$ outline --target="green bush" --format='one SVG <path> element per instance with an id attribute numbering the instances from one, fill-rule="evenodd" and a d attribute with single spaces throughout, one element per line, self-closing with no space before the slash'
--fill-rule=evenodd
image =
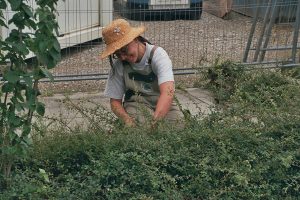
<path id="1" fill-rule="evenodd" d="M 234 78 L 237 84 L 226 102 L 227 106 L 222 108 L 222 112 L 216 111 L 202 121 L 193 118 L 183 130 L 175 130 L 169 127 L 163 127 L 157 131 L 153 131 L 145 129 L 126 129 L 119 127 L 109 134 L 103 130 L 94 132 L 90 131 L 67 134 L 61 129 L 60 133 L 49 135 L 35 141 L 29 157 L 18 164 L 14 170 L 14 186 L 8 190 L 1 190 L 0 199 L 175 199 L 297 199 L 300 192 L 300 95 L 299 81 L 283 76 L 280 72 L 262 71 L 253 73 L 248 72 Z"/>
<path id="2" fill-rule="evenodd" d="M 214 64 L 204 73 L 205 75 L 204 77 L 209 80 L 208 84 L 206 84 L 206 87 L 213 91 L 215 94 L 215 98 L 216 102 L 222 104 L 227 101 L 228 101 L 231 95 L 235 92 L 237 85 L 242 78 L 244 77 L 245 71 L 244 67 L 235 63 L 231 61 L 227 61 L 221 62 L 220 60 L 216 60 Z"/>

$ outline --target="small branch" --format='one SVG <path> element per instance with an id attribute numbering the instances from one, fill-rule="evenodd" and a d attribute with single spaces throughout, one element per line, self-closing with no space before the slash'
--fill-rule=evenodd
<path id="1" fill-rule="evenodd" d="M 38 81 L 39 80 L 35 79 L 33 88 L 34 92 L 34 96 L 36 101 L 37 101 L 38 87 Z M 33 111 L 29 110 L 28 115 L 27 122 L 30 123 L 31 123 L 33 115 Z"/>

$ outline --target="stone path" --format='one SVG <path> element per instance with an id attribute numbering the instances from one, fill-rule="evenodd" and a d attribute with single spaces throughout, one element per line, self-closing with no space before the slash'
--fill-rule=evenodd
<path id="1" fill-rule="evenodd" d="M 101 119 L 107 118 L 106 120 L 114 118 L 114 116 L 110 110 L 109 99 L 104 96 L 102 92 L 97 93 L 77 93 L 69 95 L 57 94 L 53 96 L 47 97 L 42 97 L 40 100 L 46 104 L 46 112 L 45 117 L 41 120 L 45 123 L 48 122 L 48 124 L 56 124 L 49 121 L 53 120 L 62 124 L 64 123 L 67 128 L 71 128 L 75 126 L 83 127 L 87 127 L 90 121 L 91 122 L 101 121 Z M 196 116 L 200 118 L 210 113 L 212 108 L 214 105 L 214 99 L 210 92 L 199 88 L 189 88 L 184 90 L 180 89 L 176 89 L 176 96 L 183 110 L 188 110 L 192 116 Z M 99 126 L 104 127 L 100 123 Z"/>

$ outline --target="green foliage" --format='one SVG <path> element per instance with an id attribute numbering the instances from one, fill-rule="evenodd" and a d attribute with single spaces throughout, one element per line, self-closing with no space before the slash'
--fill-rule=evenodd
<path id="1" fill-rule="evenodd" d="M 298 90 L 296 85 L 292 86 L 289 77 L 284 76 L 279 73 L 275 72 L 263 73 L 265 72 L 257 72 L 257 74 L 248 75 L 239 86 L 236 90 L 235 98 L 238 103 L 253 107 L 255 109 L 261 107 L 268 110 L 279 109 L 284 109 L 287 103 L 292 104 L 297 103 L 297 98 L 299 98 Z M 293 112 L 293 110 L 290 111 Z"/>
<path id="2" fill-rule="evenodd" d="M 289 76 L 296 79 L 300 79 L 300 68 L 298 67 L 294 68 L 282 68 L 281 70 L 282 74 L 287 75 L 285 76 Z"/>
<path id="3" fill-rule="evenodd" d="M 300 104 L 300 83 L 275 71 L 245 72 L 243 76 L 236 76 L 236 85 L 221 112 L 216 111 L 202 121 L 191 118 L 187 126 L 182 130 L 175 130 L 169 127 L 153 131 L 146 129 L 125 129 L 120 127 L 116 128 L 109 134 L 103 129 L 66 133 L 64 127 L 52 134 L 35 141 L 30 154 L 30 159 L 23 159 L 16 167 L 16 173 L 13 187 L 0 193 L 0 199 L 20 198 L 27 199 L 163 199 L 297 199 L 300 191 L 300 116 L 299 112 Z"/>
<path id="4" fill-rule="evenodd" d="M 60 46 L 53 32 L 57 32 L 58 26 L 55 20 L 54 7 L 58 0 L 50 1 L 36 1 L 36 9 L 32 8 L 28 2 L 24 0 L 0 0 L 0 25 L 7 28 L 10 26 L 11 30 L 7 38 L 1 38 L 0 43 L 1 48 L 0 57 L 0 64 L 5 66 L 5 70 L 2 72 L 3 78 L 1 85 L 0 116 L 0 167 L 2 170 L 4 178 L 9 178 L 11 171 L 12 164 L 18 159 L 24 157 L 31 142 L 29 135 L 31 131 L 31 121 L 33 113 L 36 112 L 40 115 L 44 115 L 45 111 L 44 104 L 38 102 L 37 97 L 39 95 L 38 86 L 38 81 L 42 78 L 48 77 L 51 78 L 51 74 L 47 70 L 54 67 L 60 59 Z M 33 66 L 29 66 L 26 62 L 26 58 L 30 52 L 34 53 L 37 57 L 37 61 Z M 6 19 L 3 13 L 14 11 L 11 19 Z M 11 11 L 6 9 L 11 8 Z M 0 187 L 2 182 L 0 180 Z"/>
<path id="5" fill-rule="evenodd" d="M 207 73 L 205 74 L 207 79 L 209 80 L 209 82 L 206 86 L 215 92 L 215 94 L 217 103 L 222 103 L 226 102 L 235 91 L 239 79 L 244 76 L 245 71 L 243 67 L 243 66 L 234 63 L 230 61 L 221 62 L 220 60 L 216 60 L 212 67 L 208 69 Z"/>

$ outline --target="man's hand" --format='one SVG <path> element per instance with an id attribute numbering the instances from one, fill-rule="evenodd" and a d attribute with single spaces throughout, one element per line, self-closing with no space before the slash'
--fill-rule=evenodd
<path id="1" fill-rule="evenodd" d="M 110 100 L 111 108 L 115 115 L 119 118 L 124 122 L 126 126 L 131 127 L 135 127 L 136 125 L 135 120 L 131 117 L 128 114 L 122 105 L 122 100 L 120 99 L 113 99 L 111 98 Z"/>
<path id="2" fill-rule="evenodd" d="M 136 125 L 135 120 L 132 118 L 130 117 L 126 119 L 125 118 L 124 122 L 126 126 L 131 127 L 135 127 Z"/>

